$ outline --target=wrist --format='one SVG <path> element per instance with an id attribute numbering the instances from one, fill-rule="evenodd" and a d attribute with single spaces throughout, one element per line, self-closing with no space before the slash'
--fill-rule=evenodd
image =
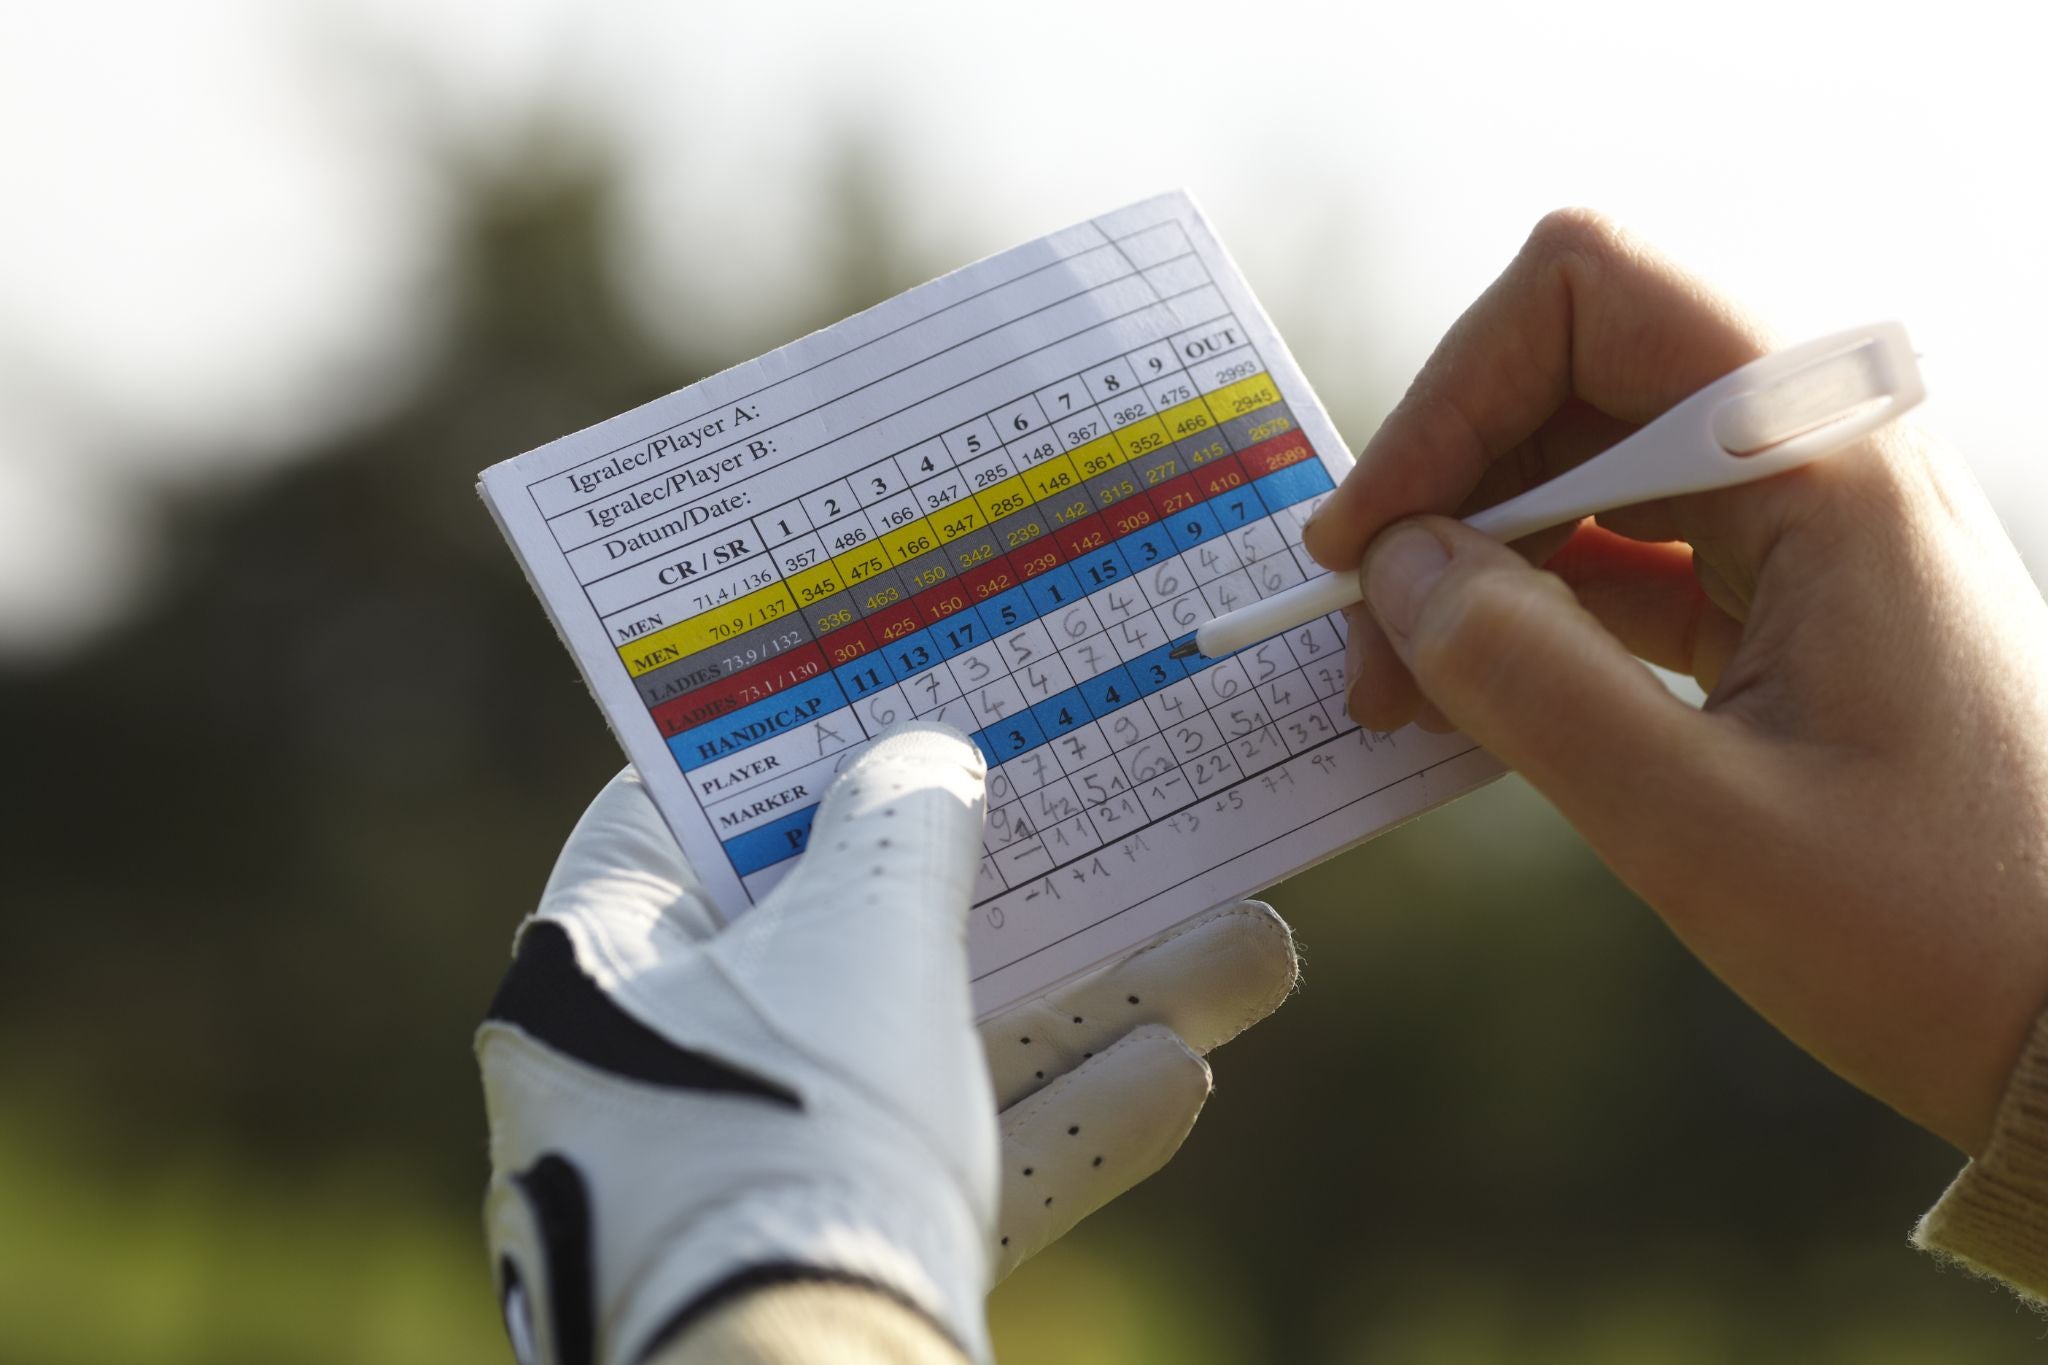
<path id="1" fill-rule="evenodd" d="M 748 1191 L 700 1213 L 689 1227 L 619 1288 L 608 1339 L 616 1344 L 607 1365 L 636 1365 L 650 1350 L 671 1341 L 722 1303 L 766 1284 L 811 1281 L 865 1285 L 918 1313 L 976 1362 L 991 1359 L 983 1307 L 990 1271 L 990 1252 L 978 1222 L 963 1200 L 879 1199 L 873 1189 L 821 1185 L 807 1181 Z"/>

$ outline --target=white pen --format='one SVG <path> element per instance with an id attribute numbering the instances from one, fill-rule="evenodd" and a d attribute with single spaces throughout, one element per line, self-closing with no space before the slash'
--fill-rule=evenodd
<path id="1" fill-rule="evenodd" d="M 1902 325 L 1891 321 L 1837 333 L 1765 356 L 1708 385 L 1610 449 L 1549 481 L 1464 520 L 1466 525 L 1506 542 L 1612 508 L 1757 480 L 1814 461 L 1864 436 L 1922 401 L 1925 389 Z M 1314 579 L 1207 622 L 1169 652 L 1173 658 L 1222 657 L 1363 600 L 1361 573 L 1343 572 Z"/>

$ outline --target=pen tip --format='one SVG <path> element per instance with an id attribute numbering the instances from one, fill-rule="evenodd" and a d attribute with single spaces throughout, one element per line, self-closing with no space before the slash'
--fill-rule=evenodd
<path id="1" fill-rule="evenodd" d="M 1199 652 L 1197 644 L 1191 639 L 1173 647 L 1169 652 L 1169 657 L 1173 659 L 1181 659 L 1193 656 Z"/>

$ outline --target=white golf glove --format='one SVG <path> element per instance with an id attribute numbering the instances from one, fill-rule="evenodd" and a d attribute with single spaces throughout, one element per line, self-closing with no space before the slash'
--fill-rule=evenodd
<path id="1" fill-rule="evenodd" d="M 477 1041 L 490 1121 L 492 1174 L 485 1219 L 508 1330 L 521 1365 L 636 1365 L 712 1308 L 759 1286 L 802 1279 L 865 1283 L 922 1312 L 978 1361 L 990 1357 L 981 1301 L 991 1280 L 1156 1169 L 1177 1149 L 1209 1089 L 1199 1055 L 1277 1006 L 1295 977 L 1291 936 L 1272 911 L 1252 903 L 1212 913 L 1154 946 L 990 1022 L 984 1030 L 997 1087 L 973 1030 L 963 937 L 982 823 L 983 760 L 956 732 L 925 724 L 889 731 L 827 793 L 800 864 L 765 901 L 724 929 L 632 769 L 601 792 L 567 843 Z M 1004 1105 L 998 1206 L 997 1100 Z"/>

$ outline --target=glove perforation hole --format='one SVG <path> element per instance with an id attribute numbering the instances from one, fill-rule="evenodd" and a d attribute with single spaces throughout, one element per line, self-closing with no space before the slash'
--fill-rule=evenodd
<path id="1" fill-rule="evenodd" d="M 1134 994 L 1127 997 L 1128 1003 L 1134 1006 L 1140 1004 L 1140 997 Z"/>
<path id="2" fill-rule="evenodd" d="M 1042 1071 L 1038 1071 L 1034 1073 L 1036 1080 L 1045 1080 L 1045 1073 Z"/>
<path id="3" fill-rule="evenodd" d="M 1022 1036 L 1019 1040 L 1021 1045 L 1029 1045 L 1032 1039 L 1028 1036 Z"/>
<path id="4" fill-rule="evenodd" d="M 1092 1166 L 1099 1167 L 1103 1164 L 1104 1156 L 1098 1155 L 1093 1158 Z"/>
<path id="5" fill-rule="evenodd" d="M 1072 1016 L 1072 1023 L 1078 1025 L 1084 1022 L 1082 1016 Z"/>
<path id="6" fill-rule="evenodd" d="M 1079 1125 L 1071 1125 L 1067 1131 L 1069 1136 L 1075 1136 L 1079 1134 L 1080 1130 Z"/>
<path id="7" fill-rule="evenodd" d="M 1000 1238 L 1000 1244 L 1003 1246 L 1008 1246 L 1010 1242 L 1010 1238 L 1006 1235 Z"/>
<path id="8" fill-rule="evenodd" d="M 1034 1172 L 1034 1167 L 1024 1167 L 1022 1170 L 1022 1175 L 1027 1178 L 1031 1177 Z"/>
<path id="9" fill-rule="evenodd" d="M 1053 1202 L 1053 1197 L 1049 1196 L 1044 1199 L 1043 1204 L 1044 1207 L 1050 1207 Z"/>

